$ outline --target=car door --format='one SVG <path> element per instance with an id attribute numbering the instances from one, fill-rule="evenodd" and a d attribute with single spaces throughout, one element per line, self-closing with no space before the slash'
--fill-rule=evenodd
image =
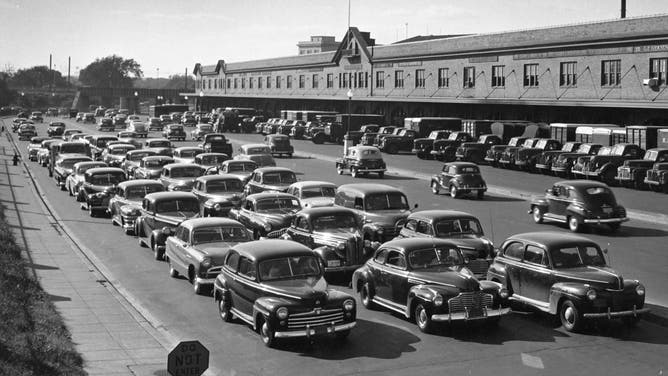
<path id="1" fill-rule="evenodd" d="M 549 266 L 548 258 L 546 252 L 543 248 L 530 244 L 525 247 L 523 259 L 523 269 L 520 275 L 520 295 L 543 303 L 548 304 L 549 300 L 549 295 L 553 279 L 552 272 Z"/>
<path id="2" fill-rule="evenodd" d="M 238 272 L 235 278 L 235 287 L 234 292 L 236 300 L 235 301 L 235 307 L 245 314 L 252 317 L 254 301 L 259 297 L 260 292 L 257 279 L 257 268 L 254 262 L 250 259 L 240 255 Z"/>
<path id="3" fill-rule="evenodd" d="M 418 221 L 415 219 L 408 219 L 404 226 L 404 227 L 401 228 L 399 236 L 407 238 L 419 236 L 416 232 L 417 231 Z"/>
<path id="4" fill-rule="evenodd" d="M 178 226 L 175 231 L 174 235 L 166 238 L 165 245 L 165 254 L 168 258 L 170 262 L 170 266 L 180 272 L 184 271 L 184 258 L 183 253 L 184 247 L 180 246 L 183 242 L 183 233 L 185 229 L 183 226 Z"/>
<path id="5" fill-rule="evenodd" d="M 240 208 L 237 220 L 248 228 L 252 230 L 253 229 L 250 222 L 250 216 L 253 211 L 254 210 L 252 201 L 246 200 L 243 206 Z"/>
<path id="6" fill-rule="evenodd" d="M 392 250 L 388 254 L 386 265 L 387 266 L 384 285 L 384 293 L 390 301 L 396 304 L 402 305 L 406 305 L 407 289 L 407 277 L 408 275 L 406 259 L 404 254 L 396 250 Z"/>
<path id="7" fill-rule="evenodd" d="M 568 196 L 568 190 L 564 187 L 560 185 L 555 184 L 550 191 L 547 192 L 546 197 L 548 204 L 548 213 L 546 213 L 546 216 L 556 218 L 561 220 L 565 220 L 567 206 L 570 204 L 570 200 Z"/>
<path id="8" fill-rule="evenodd" d="M 303 217 L 297 217 L 294 222 L 294 226 L 291 226 L 290 230 L 290 234 L 293 240 L 298 242 L 310 248 L 314 247 L 313 235 L 310 227 L 307 218 Z"/>
<path id="9" fill-rule="evenodd" d="M 372 262 L 369 264 L 373 280 L 374 287 L 375 291 L 375 295 L 382 297 L 381 295 L 383 287 L 382 285 L 383 281 L 382 280 L 384 273 L 385 264 L 387 257 L 388 253 L 388 249 L 380 249 L 375 255 Z"/>
<path id="10" fill-rule="evenodd" d="M 523 242 L 515 241 L 505 245 L 502 250 L 503 256 L 502 261 L 504 262 L 505 266 L 506 287 L 514 293 L 521 295 L 521 287 L 522 262 L 525 246 Z"/>

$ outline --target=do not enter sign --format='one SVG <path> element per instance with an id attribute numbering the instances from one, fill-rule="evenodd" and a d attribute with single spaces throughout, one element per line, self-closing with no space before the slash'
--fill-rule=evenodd
<path id="1" fill-rule="evenodd" d="M 178 344 L 168 355 L 168 365 L 167 369 L 170 375 L 175 376 L 200 376 L 209 367 L 209 351 L 198 341 L 185 341 Z"/>

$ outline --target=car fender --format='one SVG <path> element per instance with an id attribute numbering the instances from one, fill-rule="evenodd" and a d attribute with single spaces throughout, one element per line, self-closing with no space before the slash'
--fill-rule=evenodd
<path id="1" fill-rule="evenodd" d="M 611 162 L 607 162 L 601 166 L 598 170 L 601 175 L 605 174 L 608 170 L 613 169 L 615 172 L 616 175 L 617 167 L 617 166 Z"/>
<path id="2" fill-rule="evenodd" d="M 497 262 L 493 262 L 489 267 L 487 274 L 487 281 L 497 281 L 503 286 L 507 287 L 507 274 L 506 265 L 502 263 Z"/>
<path id="3" fill-rule="evenodd" d="M 327 256 L 332 254 L 336 254 L 335 249 L 329 246 L 319 246 L 321 247 L 314 248 L 313 251 L 315 253 L 320 257 L 323 262 L 326 262 L 327 258 Z"/>
<path id="4" fill-rule="evenodd" d="M 165 233 L 160 229 L 156 229 L 152 231 L 151 236 L 154 240 L 157 245 L 160 246 L 164 246 L 166 242 L 167 237 Z"/>
<path id="5" fill-rule="evenodd" d="M 362 286 L 365 282 L 369 284 L 370 292 L 372 296 L 375 291 L 375 285 L 372 272 L 368 266 L 366 264 L 354 271 L 352 278 L 352 284 L 353 292 L 358 293 L 361 291 Z"/>
<path id="6" fill-rule="evenodd" d="M 374 223 L 367 223 L 363 225 L 363 227 L 362 231 L 365 235 L 368 234 L 371 239 L 375 239 L 377 232 L 378 231 L 380 227 Z"/>
<path id="7" fill-rule="evenodd" d="M 531 207 L 532 209 L 537 206 L 541 208 L 546 208 L 550 205 L 549 204 L 548 200 L 544 197 L 539 197 L 541 198 L 536 198 L 531 201 Z"/>
<path id="8" fill-rule="evenodd" d="M 459 294 L 460 292 L 458 288 L 445 286 L 427 285 L 422 284 L 411 287 L 408 293 L 406 306 L 404 314 L 407 318 L 411 317 L 413 305 L 417 302 L 421 302 L 429 306 L 429 307 L 433 305 L 433 299 L 438 295 L 442 295 L 444 300 L 443 304 L 447 304 L 448 299 Z"/>
<path id="9" fill-rule="evenodd" d="M 549 313 L 554 314 L 558 313 L 559 304 L 563 298 L 567 298 L 577 304 L 581 303 L 586 295 L 586 291 L 590 288 L 581 283 L 569 282 L 565 282 L 553 284 L 550 290 L 549 301 Z"/>
<path id="10" fill-rule="evenodd" d="M 289 306 L 293 303 L 290 300 L 282 298 L 276 297 L 263 297 L 256 299 L 253 308 L 253 315 L 254 327 L 257 328 L 257 324 L 259 315 L 262 315 L 269 318 L 271 322 L 271 317 L 277 308 L 281 306 Z"/>
<path id="11" fill-rule="evenodd" d="M 570 214 L 575 214 L 582 217 L 585 217 L 585 208 L 582 206 L 578 204 L 574 203 L 570 203 L 566 208 L 566 212 Z"/>

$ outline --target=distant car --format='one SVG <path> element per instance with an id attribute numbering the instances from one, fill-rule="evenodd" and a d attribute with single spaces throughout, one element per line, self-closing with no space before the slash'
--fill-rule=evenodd
<path id="1" fill-rule="evenodd" d="M 148 130 L 151 131 L 160 131 L 163 129 L 163 125 L 164 125 L 161 121 L 161 119 L 156 117 L 152 117 L 148 119 Z"/>
<path id="2" fill-rule="evenodd" d="M 264 143 L 269 146 L 271 155 L 285 155 L 291 158 L 294 152 L 294 149 L 292 145 L 290 145 L 290 139 L 288 135 L 282 134 L 272 134 L 265 136 Z"/>
<path id="3" fill-rule="evenodd" d="M 175 162 L 171 156 L 154 155 L 144 157 L 140 160 L 137 167 L 133 171 L 133 179 L 157 179 L 161 176 L 162 170 L 164 166 L 169 164 L 173 164 Z M 141 149 L 144 150 L 151 150 L 149 149 Z"/>
<path id="4" fill-rule="evenodd" d="M 349 171 L 353 178 L 370 173 L 376 173 L 379 178 L 383 178 L 386 170 L 386 165 L 378 148 L 373 146 L 362 146 L 358 145 L 347 149 L 342 157 L 337 159 L 335 163 L 337 173 L 340 175 L 347 171 Z"/>
<path id="5" fill-rule="evenodd" d="M 166 114 L 162 114 L 164 115 L 160 115 L 159 118 L 163 127 L 166 125 L 171 123 L 172 121 L 171 116 Z"/>
<path id="6" fill-rule="evenodd" d="M 199 177 L 196 179 L 191 192 L 196 195 L 200 202 L 202 217 L 213 216 L 219 216 L 217 217 L 227 216 L 229 212 L 233 208 L 238 208 L 241 203 L 241 199 L 243 192 L 243 182 L 235 175 L 224 174 L 220 175 L 208 175 Z"/>
<path id="7" fill-rule="evenodd" d="M 162 166 L 162 172 L 158 180 L 163 184 L 168 191 L 185 191 L 190 192 L 194 183 L 195 179 L 203 175 L 206 170 L 202 167 L 197 165 L 185 163 L 175 163 Z"/>
<path id="8" fill-rule="evenodd" d="M 252 231 L 255 239 L 266 236 L 273 231 L 281 230 L 289 226 L 298 211 L 302 209 L 296 197 L 285 193 L 275 192 L 264 192 L 246 196 L 243 200 L 239 209 L 233 208 L 229 211 L 229 216 L 245 225 L 248 229 Z"/>
<path id="9" fill-rule="evenodd" d="M 124 170 L 129 178 L 134 178 L 134 173 L 135 169 L 139 167 L 140 161 L 145 157 L 156 155 L 155 151 L 148 149 L 135 149 L 127 152 L 123 162 L 120 167 Z"/>
<path id="10" fill-rule="evenodd" d="M 100 131 L 104 131 L 113 132 L 115 129 L 115 127 L 112 119 L 104 117 L 105 118 L 101 118 L 98 122 L 97 130 Z"/>
<path id="11" fill-rule="evenodd" d="M 379 306 L 389 309 L 409 319 L 413 319 L 421 331 L 427 333 L 434 331 L 436 323 L 482 321 L 496 325 L 502 316 L 509 313 L 511 309 L 503 307 L 504 301 L 508 294 L 498 282 L 476 280 L 466 266 L 466 259 L 457 245 L 450 240 L 443 239 L 410 238 L 390 241 L 380 246 L 370 260 L 353 274 L 352 285 L 355 292 L 359 293 L 362 304 L 369 309 Z"/>
<path id="12" fill-rule="evenodd" d="M 163 138 L 151 138 L 144 141 L 143 148 L 155 150 L 159 155 L 172 156 L 172 152 L 173 146 L 170 140 Z"/>
<path id="13" fill-rule="evenodd" d="M 28 157 L 29 161 L 37 161 L 37 154 L 42 145 L 42 142 L 46 140 L 51 140 L 51 137 L 37 136 L 31 138 L 29 143 L 27 147 Z"/>
<path id="14" fill-rule="evenodd" d="M 192 140 L 196 140 L 198 141 L 202 139 L 206 134 L 215 132 L 214 131 L 212 125 L 208 124 L 197 124 L 195 129 L 191 131 L 191 138 Z"/>
<path id="15" fill-rule="evenodd" d="M 18 134 L 18 139 L 21 140 L 29 140 L 33 137 L 37 136 L 37 132 L 34 125 L 30 124 L 23 124 L 19 127 Z"/>
<path id="16" fill-rule="evenodd" d="M 78 122 L 83 122 L 84 116 L 85 113 L 81 112 L 79 112 L 76 114 L 75 121 Z"/>
<path id="17" fill-rule="evenodd" d="M 68 175 L 65 181 L 65 190 L 68 192 L 69 196 L 78 196 L 80 188 L 83 184 L 85 180 L 84 177 L 86 171 L 93 168 L 102 167 L 108 167 L 105 162 L 95 161 L 91 161 L 89 162 L 79 162 L 74 164 L 72 168 L 72 172 Z"/>
<path id="18" fill-rule="evenodd" d="M 456 160 L 473 162 L 479 164 L 484 163 L 484 158 L 487 152 L 493 146 L 501 144 L 502 140 L 498 135 L 492 134 L 480 135 L 477 142 L 466 142 L 461 144 L 457 149 L 455 153 Z"/>
<path id="19" fill-rule="evenodd" d="M 517 148 L 524 144 L 526 137 L 513 137 L 509 140 L 508 145 L 494 145 L 486 152 L 484 160 L 489 164 L 494 167 L 499 167 L 499 162 L 504 152 L 509 148 Z"/>
<path id="20" fill-rule="evenodd" d="M 195 126 L 197 123 L 197 121 L 193 115 L 189 114 L 184 114 L 180 120 L 180 123 L 185 126 Z"/>
<path id="21" fill-rule="evenodd" d="M 612 191 L 606 184 L 594 181 L 573 180 L 556 182 L 551 188 L 547 189 L 545 195 L 532 200 L 529 212 L 537 224 L 547 220 L 566 223 L 571 231 L 576 232 L 581 230 L 584 225 L 602 224 L 607 225 L 612 231 L 616 231 L 622 223 L 629 220 L 624 207 L 618 204 Z"/>
<path id="22" fill-rule="evenodd" d="M 661 163 L 655 163 L 651 169 L 647 170 L 646 175 L 644 179 L 644 183 L 653 191 L 658 192 L 668 193 L 668 162 L 663 162 Z"/>
<path id="23" fill-rule="evenodd" d="M 245 194 L 252 194 L 267 191 L 272 191 L 285 192 L 289 186 L 297 181 L 296 174 L 291 169 L 283 167 L 262 167 L 257 169 L 253 172 L 244 189 Z"/>
<path id="24" fill-rule="evenodd" d="M 307 208 L 333 206 L 337 187 L 334 183 L 322 181 L 299 181 L 292 184 L 286 191 L 286 193 L 292 194 L 299 199 L 302 207 Z"/>
<path id="25" fill-rule="evenodd" d="M 653 148 L 646 151 L 642 159 L 628 159 L 624 161 L 622 165 L 617 168 L 616 180 L 621 186 L 632 187 L 636 189 L 645 189 L 646 187 L 644 181 L 648 170 L 652 168 L 655 163 L 659 163 L 668 162 L 668 148 Z"/>
<path id="26" fill-rule="evenodd" d="M 433 194 L 439 194 L 441 189 L 447 190 L 452 198 L 456 198 L 469 193 L 475 194 L 478 199 L 483 199 L 487 188 L 486 184 L 482 176 L 479 168 L 475 163 L 467 162 L 451 162 L 444 165 L 440 174 L 432 176 L 430 185 Z"/>
<path id="27" fill-rule="evenodd" d="M 65 123 L 61 122 L 52 122 L 49 124 L 49 128 L 47 128 L 47 135 L 51 137 L 59 137 L 63 136 L 66 127 Z"/>
<path id="28" fill-rule="evenodd" d="M 78 129 L 65 129 L 61 137 L 64 141 L 70 141 L 72 140 L 72 136 L 76 134 L 80 134 L 84 133 L 80 130 Z"/>
<path id="29" fill-rule="evenodd" d="M 96 122 L 95 115 L 92 113 L 84 113 L 83 115 L 82 122 L 85 123 L 90 123 L 95 124 Z"/>
<path id="30" fill-rule="evenodd" d="M 202 154 L 203 150 L 199 147 L 191 146 L 184 146 L 177 148 L 173 149 L 173 157 L 176 163 L 191 163 L 191 164 L 195 162 L 195 158 L 198 154 Z"/>
<path id="31" fill-rule="evenodd" d="M 552 161 L 551 170 L 554 174 L 565 179 L 571 175 L 571 170 L 578 157 L 585 156 L 595 155 L 602 146 L 601 144 L 589 143 L 584 143 L 579 146 L 577 150 L 571 153 L 561 153 Z"/>
<path id="32" fill-rule="evenodd" d="M 134 115 L 134 114 L 132 115 L 127 115 L 125 121 L 125 125 L 128 126 L 133 122 L 140 122 L 141 120 L 140 116 L 138 115 Z"/>
<path id="33" fill-rule="evenodd" d="M 176 140 L 180 140 L 184 141 L 186 139 L 186 135 L 183 126 L 179 124 L 169 124 L 164 126 L 162 134 L 163 137 L 169 140 L 175 139 Z"/>
<path id="34" fill-rule="evenodd" d="M 218 174 L 230 174 L 238 176 L 242 181 L 246 182 L 250 177 L 253 171 L 258 168 L 258 164 L 253 161 L 249 160 L 227 160 L 222 163 L 218 170 Z"/>
<path id="35" fill-rule="evenodd" d="M 106 212 L 110 198 L 117 184 L 127 180 L 125 173 L 122 169 L 113 167 L 100 167 L 98 168 L 91 168 L 84 173 L 84 181 L 78 193 L 79 201 L 82 201 L 81 208 L 88 210 L 90 216 L 94 217 L 101 213 Z"/>
<path id="36" fill-rule="evenodd" d="M 44 121 L 42 112 L 38 111 L 35 111 L 31 113 L 29 120 L 33 120 L 32 121 L 41 123 Z"/>
<path id="37" fill-rule="evenodd" d="M 101 160 L 106 163 L 111 167 L 121 167 L 122 163 L 123 163 L 128 152 L 136 149 L 134 145 L 128 144 L 121 143 L 117 144 L 109 145 L 102 151 Z"/>
<path id="38" fill-rule="evenodd" d="M 256 163 L 260 167 L 267 167 L 276 166 L 276 163 L 271 154 L 271 150 L 267 145 L 261 144 L 245 144 L 240 146 L 238 150 L 238 154 L 234 156 L 234 160 L 250 160 Z"/>
<path id="39" fill-rule="evenodd" d="M 129 125 L 126 127 L 126 131 L 133 132 L 135 133 L 135 137 L 139 137 L 146 138 L 148 134 L 147 124 L 142 122 L 136 121 L 131 121 Z"/>
<path id="40" fill-rule="evenodd" d="M 202 136 L 202 142 L 199 146 L 207 153 L 222 153 L 231 156 L 233 151 L 231 143 L 227 139 L 224 134 L 218 133 L 207 133 Z"/>
<path id="41" fill-rule="evenodd" d="M 117 185 L 109 202 L 107 210 L 111 217 L 111 224 L 120 226 L 127 235 L 134 234 L 136 219 L 141 215 L 141 202 L 146 195 L 151 193 L 164 191 L 164 186 L 155 180 L 141 179 L 121 182 Z"/>
<path id="42" fill-rule="evenodd" d="M 88 162 L 93 160 L 89 157 L 78 154 L 60 154 L 56 160 L 55 165 L 53 171 L 53 177 L 55 181 L 57 186 L 62 190 L 66 190 L 66 180 L 70 174 L 72 174 L 74 167 L 74 165 L 80 162 Z"/>
<path id="43" fill-rule="evenodd" d="M 221 153 L 200 153 L 195 156 L 194 163 L 204 167 L 207 169 L 207 174 L 217 173 L 219 169 L 225 161 L 229 160 L 229 156 L 225 154 Z"/>
<path id="44" fill-rule="evenodd" d="M 176 278 L 181 274 L 185 276 L 193 286 L 194 291 L 197 295 L 202 293 L 206 287 L 212 287 L 215 279 L 221 272 L 229 248 L 241 243 L 252 240 L 247 230 L 240 222 L 227 218 L 193 218 L 181 222 L 172 232 L 171 228 L 165 243 L 165 254 L 169 261 L 170 276 Z"/>
<path id="45" fill-rule="evenodd" d="M 608 266 L 605 259 L 605 252 L 594 242 L 582 236 L 553 232 L 535 232 L 513 235 L 504 241 L 488 273 L 488 279 L 501 283 L 510 295 L 510 299 L 558 317 L 565 330 L 575 332 L 582 329 L 586 320 L 621 318 L 627 325 L 634 326 L 649 309 L 644 308 L 646 289 L 638 280 L 624 278 Z"/>
<path id="46" fill-rule="evenodd" d="M 275 346 L 280 338 L 309 338 L 325 335 L 333 335 L 341 339 L 346 338 L 356 323 L 356 310 L 355 299 L 348 294 L 329 288 L 317 259 L 309 248 L 295 242 L 283 240 L 264 240 L 238 244 L 230 248 L 226 257 L 223 269 L 214 282 L 214 299 L 218 307 L 220 317 L 226 322 L 231 322 L 235 315 L 259 332 L 264 344 L 269 347 Z"/>
<path id="47" fill-rule="evenodd" d="M 119 113 L 117 113 L 113 118 L 113 122 L 114 126 L 124 127 L 126 123 L 128 116 L 127 114 Z"/>

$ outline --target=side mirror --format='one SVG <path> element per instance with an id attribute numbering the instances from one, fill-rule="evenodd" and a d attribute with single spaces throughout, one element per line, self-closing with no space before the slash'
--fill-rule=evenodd
<path id="1" fill-rule="evenodd" d="M 498 248 L 493 248 L 492 253 L 493 257 L 497 257 L 499 255 L 500 251 L 500 249 Z"/>

